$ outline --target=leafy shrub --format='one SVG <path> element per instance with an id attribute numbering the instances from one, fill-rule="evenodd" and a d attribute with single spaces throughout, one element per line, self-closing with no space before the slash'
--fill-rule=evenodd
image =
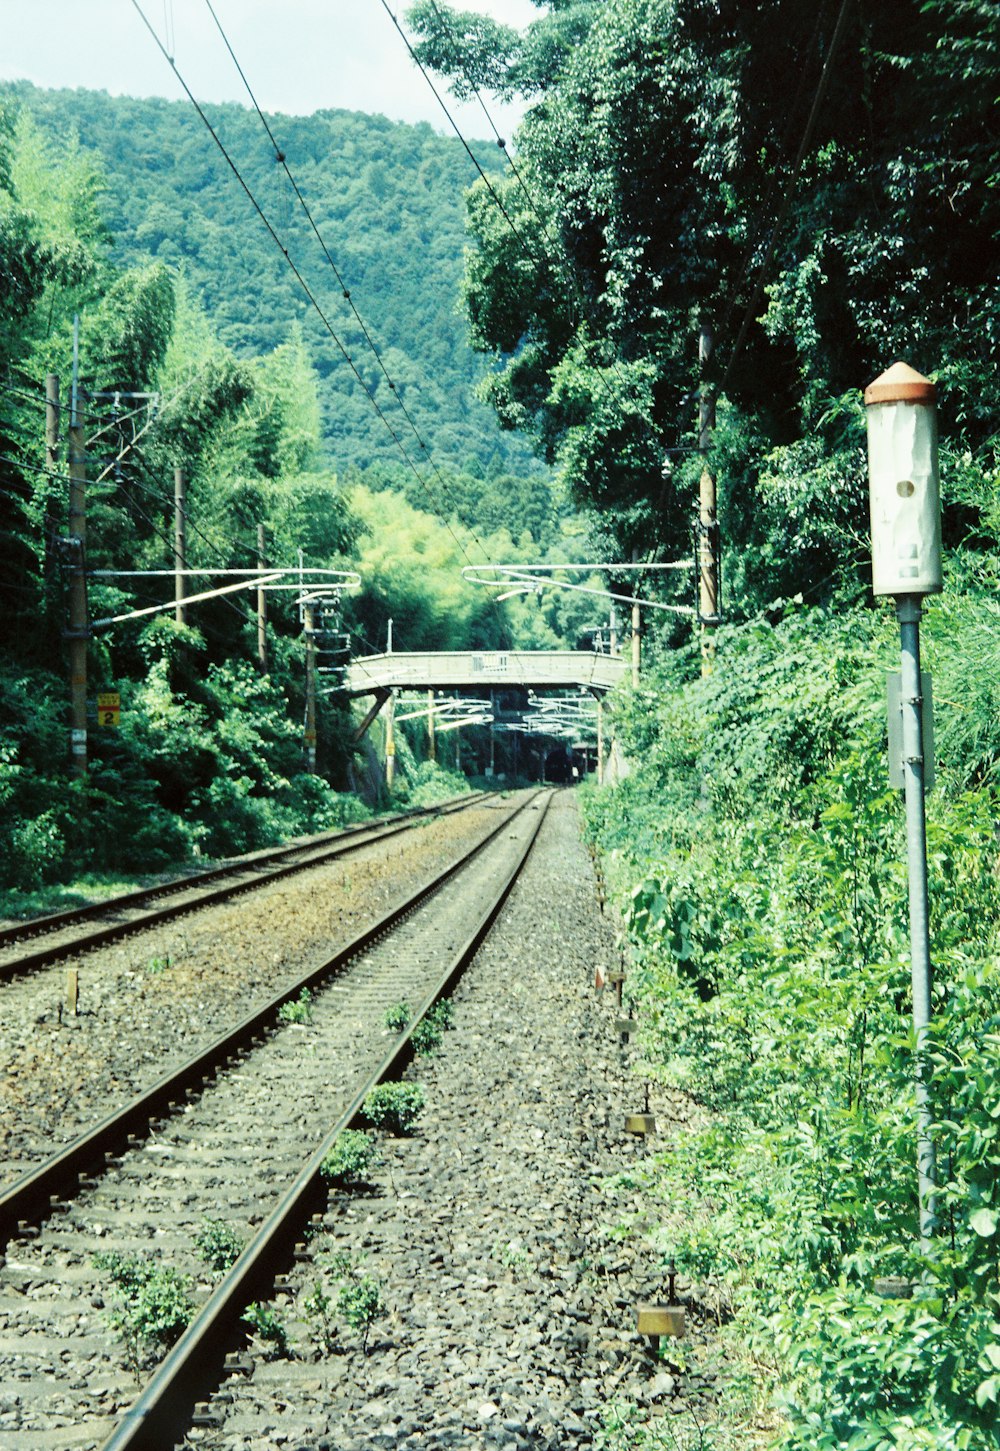
<path id="1" fill-rule="evenodd" d="M 365 1257 L 361 1255 L 356 1261 L 343 1251 L 330 1256 L 329 1267 L 338 1286 L 336 1308 L 350 1328 L 361 1335 L 363 1351 L 367 1354 L 368 1337 L 373 1326 L 384 1309 L 381 1288 L 377 1280 L 362 1271 Z M 326 1306 L 328 1312 L 329 1304 L 328 1300 Z"/>
<path id="2" fill-rule="evenodd" d="M 365 1275 L 348 1282 L 340 1286 L 337 1301 L 337 1308 L 350 1327 L 362 1335 L 362 1349 L 367 1353 L 368 1337 L 373 1326 L 384 1308 L 380 1286 L 372 1277 Z"/>
<path id="3" fill-rule="evenodd" d="M 400 1001 L 385 1012 L 383 1021 L 386 1028 L 395 1032 L 403 1032 L 409 1024 L 412 1014 L 408 1003 Z"/>
<path id="4" fill-rule="evenodd" d="M 360 1131 L 347 1129 L 339 1134 L 331 1150 L 321 1164 L 321 1173 L 327 1181 L 342 1188 L 353 1188 L 365 1182 L 378 1161 L 379 1155 L 374 1135 Z"/>
<path id="5" fill-rule="evenodd" d="M 95 1255 L 94 1266 L 108 1274 L 114 1287 L 116 1302 L 108 1321 L 122 1339 L 128 1362 L 138 1374 L 147 1354 L 167 1348 L 179 1337 L 191 1319 L 194 1307 L 190 1295 L 190 1281 L 175 1270 L 151 1258 L 110 1253 Z"/>
<path id="6" fill-rule="evenodd" d="M 411 1035 L 411 1041 L 415 1054 L 419 1056 L 431 1054 L 440 1046 L 443 1036 L 442 1030 L 429 1016 L 425 1016 L 415 1027 Z"/>
<path id="7" fill-rule="evenodd" d="M 395 1135 L 404 1135 L 408 1133 L 424 1106 L 425 1098 L 423 1088 L 417 1083 L 391 1082 L 378 1085 L 364 1099 L 364 1114 L 373 1125 Z"/>
<path id="8" fill-rule="evenodd" d="M 206 1219 L 195 1237 L 195 1245 L 200 1257 L 213 1272 L 222 1273 L 227 1272 L 239 1257 L 243 1249 L 243 1241 L 226 1221 Z"/>
<path id="9" fill-rule="evenodd" d="M 313 1011 L 313 996 L 308 988 L 302 987 L 298 999 L 285 1002 L 280 1007 L 278 1013 L 279 1021 L 285 1024 L 307 1025 L 311 1023 Z"/>
<path id="10" fill-rule="evenodd" d="M 289 1346 L 289 1338 L 287 1329 L 277 1313 L 271 1306 L 261 1302 L 253 1302 L 247 1308 L 241 1319 L 265 1345 L 268 1359 L 276 1359 L 286 1354 Z"/>

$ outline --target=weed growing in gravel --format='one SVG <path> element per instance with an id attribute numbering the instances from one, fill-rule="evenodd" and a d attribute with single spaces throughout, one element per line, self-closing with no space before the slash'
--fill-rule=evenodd
<path id="1" fill-rule="evenodd" d="M 452 1029 L 454 1025 L 454 1005 L 451 999 L 445 998 L 436 1003 L 427 1015 L 428 1020 L 432 1021 L 441 1032 Z"/>
<path id="2" fill-rule="evenodd" d="M 403 1032 L 409 1024 L 412 1015 L 409 1004 L 404 1001 L 400 1001 L 388 1009 L 384 1015 L 383 1021 L 386 1028 L 395 1032 Z"/>
<path id="3" fill-rule="evenodd" d="M 493 1245 L 492 1254 L 504 1267 L 510 1269 L 516 1273 L 529 1263 L 529 1253 L 521 1241 L 515 1240 L 505 1241 L 499 1237 Z"/>
<path id="4" fill-rule="evenodd" d="M 374 1135 L 360 1131 L 347 1129 L 339 1134 L 330 1152 L 321 1164 L 321 1172 L 325 1180 L 338 1188 L 351 1189 L 365 1183 L 380 1157 Z"/>
<path id="5" fill-rule="evenodd" d="M 453 1026 L 453 1005 L 450 999 L 443 999 L 432 1007 L 413 1031 L 411 1040 L 416 1055 L 431 1054 L 440 1046 L 444 1032 Z"/>
<path id="6" fill-rule="evenodd" d="M 311 1023 L 313 1010 L 313 998 L 310 989 L 303 987 L 297 1000 L 290 1000 L 282 1004 L 278 1012 L 279 1020 L 285 1024 L 292 1024 L 307 1025 Z"/>
<path id="7" fill-rule="evenodd" d="M 372 1276 L 362 1273 L 363 1255 L 356 1263 L 347 1253 L 336 1253 L 329 1258 L 329 1266 L 334 1278 L 338 1281 L 337 1310 L 348 1326 L 361 1336 L 363 1353 L 368 1354 L 368 1339 L 372 1328 L 384 1309 L 380 1285 Z"/>
<path id="8" fill-rule="evenodd" d="M 147 969 L 151 974 L 158 975 L 170 968 L 172 964 L 171 958 L 169 954 L 162 956 L 155 956 L 148 961 Z"/>
<path id="9" fill-rule="evenodd" d="M 364 1101 L 364 1113 L 373 1126 L 395 1135 L 408 1134 L 425 1103 L 424 1089 L 419 1084 L 396 1082 L 380 1084 L 368 1094 Z"/>
<path id="10" fill-rule="evenodd" d="M 443 1036 L 441 1029 L 436 1025 L 428 1014 L 413 1030 L 411 1040 L 415 1055 L 419 1056 L 430 1055 L 440 1046 Z"/>
<path id="11" fill-rule="evenodd" d="M 694 1408 L 690 1406 L 685 1416 L 651 1416 L 648 1410 L 612 1402 L 603 1411 L 601 1424 L 594 1443 L 595 1451 L 746 1451 L 747 1444 L 761 1444 L 755 1440 L 748 1443 L 746 1426 L 730 1427 L 720 1424 L 707 1425 L 701 1422 Z"/>
<path id="12" fill-rule="evenodd" d="M 327 1355 L 332 1353 L 337 1344 L 333 1317 L 334 1303 L 332 1297 L 327 1293 L 322 1280 L 317 1280 L 313 1293 L 306 1297 L 303 1303 L 307 1321 L 322 1352 Z"/>
<path id="13" fill-rule="evenodd" d="M 115 1303 L 109 1315 L 109 1323 L 122 1340 L 127 1363 L 137 1378 L 149 1354 L 169 1347 L 180 1335 L 190 1321 L 194 1308 L 190 1295 L 190 1282 L 187 1277 L 149 1257 L 127 1256 L 113 1251 L 94 1256 L 94 1266 L 109 1276 L 114 1287 Z"/>
<path id="14" fill-rule="evenodd" d="M 199 1255 L 213 1272 L 224 1273 L 235 1263 L 243 1249 L 243 1241 L 226 1221 L 206 1219 L 195 1237 L 194 1242 Z"/>
<path id="15" fill-rule="evenodd" d="M 252 1302 L 241 1318 L 243 1322 L 249 1325 L 256 1336 L 264 1343 L 266 1358 L 277 1359 L 287 1354 L 289 1346 L 288 1334 L 287 1330 L 277 1313 L 267 1304 L 260 1302 Z"/>

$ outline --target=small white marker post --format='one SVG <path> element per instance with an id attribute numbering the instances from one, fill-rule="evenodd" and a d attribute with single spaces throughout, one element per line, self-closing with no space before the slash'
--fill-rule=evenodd
<path id="1" fill-rule="evenodd" d="M 943 588 L 935 394 L 934 384 L 904 363 L 896 363 L 864 390 L 867 420 L 874 595 L 895 597 L 901 647 L 900 698 L 903 784 L 905 792 L 917 1122 L 917 1153 L 920 1238 L 922 1251 L 928 1253 L 936 1219 L 936 1176 L 928 1090 L 927 1039 L 931 1013 L 932 970 L 930 960 L 925 816 L 924 809 L 925 771 L 919 633 L 923 597 Z"/>

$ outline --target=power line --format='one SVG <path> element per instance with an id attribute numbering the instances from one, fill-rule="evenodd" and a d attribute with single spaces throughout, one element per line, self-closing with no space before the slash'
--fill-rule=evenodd
<path id="1" fill-rule="evenodd" d="M 392 437 L 407 466 L 431 499 L 430 488 L 411 458 L 403 442 L 367 384 L 310 287 L 215 129 L 146 16 L 138 0 L 132 0 L 133 6 L 212 138 L 227 164 L 282 255 L 300 287 L 365 393 L 376 413 Z M 441 518 L 463 555 L 469 563 L 464 546 L 447 521 Z M 503 616 L 497 616 L 505 627 Z"/>
<path id="2" fill-rule="evenodd" d="M 366 343 L 374 358 L 430 467 L 456 512 L 460 512 L 460 507 L 450 486 L 433 459 L 416 423 L 387 368 L 382 356 L 344 278 L 321 233 L 305 198 L 288 164 L 286 153 L 280 146 L 268 121 L 259 104 L 226 33 L 210 0 L 204 0 L 208 9 L 272 146 L 276 159 L 282 167 L 308 222 L 341 289 L 342 296 L 356 319 Z M 472 537 L 488 560 L 488 552 L 472 528 Z M 433 504 L 434 511 L 446 526 L 450 527 Z M 463 546 L 456 539 L 464 556 L 468 559 Z"/>

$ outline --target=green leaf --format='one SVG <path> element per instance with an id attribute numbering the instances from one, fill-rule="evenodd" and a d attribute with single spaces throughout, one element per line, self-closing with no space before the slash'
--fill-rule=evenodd
<path id="1" fill-rule="evenodd" d="M 985 1238 L 993 1236 L 997 1232 L 998 1218 L 997 1211 L 984 1206 L 971 1216 L 969 1222 L 972 1229 L 979 1235 Z"/>

